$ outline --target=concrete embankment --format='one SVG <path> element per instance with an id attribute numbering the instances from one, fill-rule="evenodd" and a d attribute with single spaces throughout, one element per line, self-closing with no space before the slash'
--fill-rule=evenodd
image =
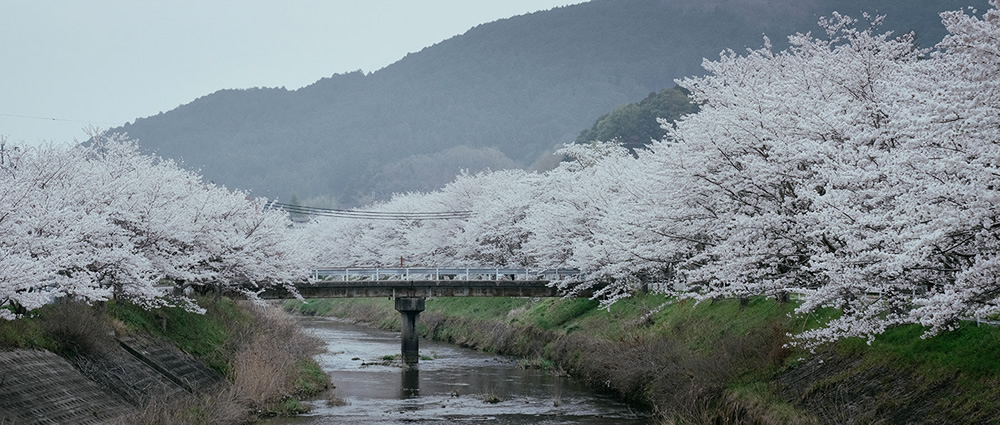
<path id="1" fill-rule="evenodd" d="M 0 351 L 0 424 L 88 424 L 105 423 L 124 415 L 134 412 L 136 408 L 154 399 L 175 399 L 186 395 L 210 390 L 223 380 L 221 375 L 205 366 L 202 362 L 161 340 L 146 336 L 127 336 L 113 340 L 118 344 L 105 347 L 100 351 L 72 357 L 70 361 L 45 350 L 24 350 Z"/>
<path id="2" fill-rule="evenodd" d="M 134 408 L 120 398 L 106 392 L 96 383 L 87 378 L 64 359 L 50 352 L 37 350 L 20 350 L 0 353 L 0 424 L 64 424 L 68 423 L 83 424 L 102 423 L 130 412 Z"/>

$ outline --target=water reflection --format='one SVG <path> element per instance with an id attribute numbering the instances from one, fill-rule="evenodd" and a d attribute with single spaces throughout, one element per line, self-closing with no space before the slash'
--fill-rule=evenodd
<path id="1" fill-rule="evenodd" d="M 347 403 L 332 403 L 322 399 L 313 403 L 313 411 L 306 417 L 272 419 L 271 424 L 317 424 L 334 423 L 371 424 L 445 424 L 449 423 L 530 424 L 649 424 L 649 418 L 636 413 L 610 396 L 594 393 L 578 382 L 541 370 L 520 368 L 514 360 L 426 340 L 420 340 L 421 353 L 427 356 L 415 367 L 406 368 L 401 363 L 384 360 L 398 354 L 400 345 L 398 333 L 379 331 L 327 319 L 311 318 L 302 320 L 306 328 L 327 342 L 329 351 L 317 357 L 317 361 L 331 376 L 336 388 L 333 395 Z"/>
<path id="2" fill-rule="evenodd" d="M 402 399 L 407 399 L 419 397 L 420 394 L 419 369 L 417 365 L 411 366 L 403 367 L 401 384 L 400 397 Z"/>

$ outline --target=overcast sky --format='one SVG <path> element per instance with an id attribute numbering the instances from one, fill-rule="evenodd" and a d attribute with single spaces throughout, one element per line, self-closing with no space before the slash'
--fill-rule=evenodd
<path id="1" fill-rule="evenodd" d="M 423 48 L 462 33 L 479 24 L 559 6 L 584 2 L 580 0 L 224 0 L 143 1 L 125 0 L 1 0 L 0 5 L 0 132 L 10 142 L 37 144 L 44 141 L 63 143 L 86 138 L 82 128 L 91 125 L 108 128 L 171 109 L 224 88 L 274 87 L 299 88 L 329 75 L 359 70 L 371 73 Z"/>

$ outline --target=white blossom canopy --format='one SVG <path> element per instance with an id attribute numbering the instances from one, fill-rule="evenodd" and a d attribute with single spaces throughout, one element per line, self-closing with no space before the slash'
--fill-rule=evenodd
<path id="1" fill-rule="evenodd" d="M 181 169 L 175 163 L 140 154 L 135 143 L 117 135 L 99 139 L 88 147 L 45 147 L 3 146 L 0 157 L 0 318 L 11 319 L 60 297 L 75 297 L 89 302 L 120 298 L 146 306 L 179 305 L 198 312 L 199 308 L 186 297 L 167 297 L 159 284 L 162 279 L 242 292 L 253 297 L 258 288 L 275 284 L 288 284 L 308 276 L 309 265 L 297 232 L 290 231 L 288 218 L 282 212 L 265 208 L 265 201 L 200 181 L 199 175 Z"/>

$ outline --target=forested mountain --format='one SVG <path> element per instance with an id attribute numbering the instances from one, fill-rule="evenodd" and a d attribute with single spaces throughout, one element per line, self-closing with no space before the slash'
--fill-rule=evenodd
<path id="1" fill-rule="evenodd" d="M 276 88 L 221 90 L 170 111 L 115 128 L 139 139 L 144 150 L 179 160 L 216 182 L 277 199 L 328 197 L 341 206 L 351 206 L 386 197 L 393 192 L 433 189 L 450 180 L 461 169 L 528 167 L 548 159 L 555 146 L 571 142 L 600 115 L 674 85 L 674 79 L 700 73 L 701 58 L 716 58 L 723 49 L 759 48 L 764 34 L 770 35 L 777 50 L 786 47 L 785 36 L 795 32 L 818 31 L 817 20 L 835 10 L 860 18 L 861 10 L 888 15 L 883 29 L 918 32 L 918 42 L 940 40 L 944 32 L 936 12 L 968 6 L 970 0 L 919 1 L 891 0 L 793 0 L 747 1 L 595 0 L 591 2 L 487 23 L 410 55 L 376 72 L 337 74 L 295 91 Z M 978 0 L 975 5 L 984 8 L 987 2 Z"/>
<path id="2" fill-rule="evenodd" d="M 679 87 L 673 87 L 651 94 L 640 102 L 628 104 L 598 118 L 590 129 L 582 131 L 577 138 L 575 143 L 587 143 L 595 141 L 610 141 L 615 140 L 630 150 L 647 146 L 654 140 L 661 140 L 666 136 L 666 132 L 661 125 L 659 119 L 663 119 L 667 122 L 673 122 L 684 115 L 694 113 L 698 111 L 697 105 L 691 102 L 687 92 Z"/>

